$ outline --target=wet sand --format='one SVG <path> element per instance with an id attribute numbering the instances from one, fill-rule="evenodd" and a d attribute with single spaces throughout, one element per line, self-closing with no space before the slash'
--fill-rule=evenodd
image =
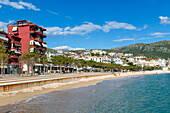
<path id="1" fill-rule="evenodd" d="M 58 83 L 50 84 L 42 86 L 40 86 L 29 88 L 23 89 L 18 91 L 14 91 L 5 93 L 2 93 L 0 96 L 0 106 L 3 106 L 9 104 L 18 102 L 23 101 L 35 96 L 45 94 L 54 91 L 59 91 L 69 89 L 81 87 L 86 87 L 91 85 L 95 85 L 95 84 L 103 81 L 104 80 L 108 80 L 117 79 L 126 78 L 134 76 L 146 75 L 157 74 L 166 73 L 170 73 L 170 71 L 164 72 L 166 71 L 147 71 L 145 72 L 134 72 L 120 73 L 116 73 L 115 72 L 116 76 L 113 74 L 103 75 L 95 77 L 87 78 L 89 79 L 84 79 L 77 81 L 65 83 Z"/>

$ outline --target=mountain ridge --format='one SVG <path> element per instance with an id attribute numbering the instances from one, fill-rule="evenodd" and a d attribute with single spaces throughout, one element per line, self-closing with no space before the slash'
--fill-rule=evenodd
<path id="1" fill-rule="evenodd" d="M 149 58 L 164 58 L 166 59 L 170 57 L 170 42 L 169 40 L 166 40 L 162 41 L 149 44 L 141 43 L 134 44 L 122 47 L 112 48 L 105 51 L 112 52 L 118 52 L 127 53 L 131 53 L 135 55 L 139 54 L 143 54 Z"/>

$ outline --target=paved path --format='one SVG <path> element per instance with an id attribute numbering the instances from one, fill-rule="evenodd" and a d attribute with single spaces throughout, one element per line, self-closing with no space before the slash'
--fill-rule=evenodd
<path id="1" fill-rule="evenodd" d="M 103 75 L 112 74 L 110 73 L 103 73 L 99 72 L 96 72 L 92 73 L 77 73 L 61 74 L 55 74 L 47 75 L 31 76 L 28 77 L 24 76 L 25 77 L 18 76 L 4 76 L 0 78 L 0 85 L 5 84 L 17 82 L 32 81 L 40 80 L 49 79 L 57 79 L 64 78 L 77 77 L 82 76 L 97 75 Z"/>

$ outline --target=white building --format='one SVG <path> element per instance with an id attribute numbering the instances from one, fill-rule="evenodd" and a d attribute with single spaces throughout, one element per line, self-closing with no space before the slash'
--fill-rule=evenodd
<path id="1" fill-rule="evenodd" d="M 108 55 L 112 56 L 116 56 L 114 55 L 117 53 L 111 52 L 109 53 L 108 54 Z"/>
<path id="2" fill-rule="evenodd" d="M 122 53 L 116 53 L 115 57 L 116 56 L 117 57 L 121 57 L 125 55 Z"/>
<path id="3" fill-rule="evenodd" d="M 142 59 L 146 59 L 147 57 L 143 55 L 137 55 L 134 57 L 134 61 L 138 61 Z"/>
<path id="4" fill-rule="evenodd" d="M 111 62 L 112 61 L 116 64 L 124 65 L 123 64 L 123 60 L 122 62 L 121 58 L 111 58 Z"/>
<path id="5" fill-rule="evenodd" d="M 61 49 L 58 49 L 57 52 L 58 53 L 62 53 L 65 52 Z"/>
<path id="6" fill-rule="evenodd" d="M 128 54 L 124 54 L 125 57 L 132 57 L 134 55 L 129 53 Z"/>
<path id="7" fill-rule="evenodd" d="M 91 53 L 98 54 L 99 52 L 100 55 L 108 53 L 106 51 L 100 50 L 95 49 L 94 51 L 93 49 Z"/>
<path id="8" fill-rule="evenodd" d="M 132 57 L 128 58 L 127 57 L 128 62 L 134 62 L 134 58 Z"/>

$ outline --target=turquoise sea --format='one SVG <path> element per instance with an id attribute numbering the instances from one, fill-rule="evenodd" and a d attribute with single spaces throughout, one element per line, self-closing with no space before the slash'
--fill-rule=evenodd
<path id="1" fill-rule="evenodd" d="M 3 112 L 14 113 L 170 113 L 170 74 L 159 74 L 155 75 L 150 75 L 140 76 L 128 78 L 113 80 L 107 80 L 96 84 L 91 86 L 72 89 L 61 91 L 55 91 L 47 94 L 36 96 L 25 101 L 4 106 L 0 107 L 0 112 L 5 113 Z"/>

